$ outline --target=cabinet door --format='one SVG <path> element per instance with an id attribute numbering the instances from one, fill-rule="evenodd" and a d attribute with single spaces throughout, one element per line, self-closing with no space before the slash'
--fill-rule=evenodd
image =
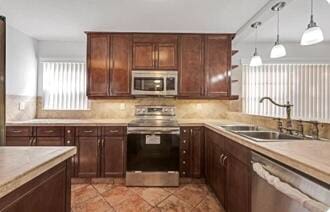
<path id="1" fill-rule="evenodd" d="M 120 177 L 124 176 L 124 147 L 125 142 L 123 137 L 105 137 L 103 144 L 102 163 L 102 176 L 107 177 Z"/>
<path id="2" fill-rule="evenodd" d="M 64 144 L 64 137 L 37 137 L 37 146 L 63 146 Z"/>
<path id="3" fill-rule="evenodd" d="M 228 96 L 230 93 L 230 77 L 229 73 L 231 66 L 231 37 L 226 35 L 215 35 L 213 36 L 211 35 L 206 37 L 205 44 L 205 63 L 206 85 L 206 96 L 211 97 Z"/>
<path id="4" fill-rule="evenodd" d="M 110 78 L 109 74 L 110 46 L 110 36 L 103 34 L 92 34 L 88 36 L 87 64 L 88 66 L 88 86 L 87 95 L 96 97 L 109 96 L 109 82 Z"/>
<path id="5" fill-rule="evenodd" d="M 6 146 L 30 146 L 32 142 L 32 139 L 34 138 L 28 137 L 6 137 Z"/>
<path id="6" fill-rule="evenodd" d="M 157 55 L 157 69 L 161 69 L 166 70 L 168 69 L 173 70 L 177 70 L 177 43 L 160 43 L 158 44 Z"/>
<path id="7" fill-rule="evenodd" d="M 243 163 L 239 160 L 232 156 L 229 156 L 226 161 L 226 176 L 227 174 L 226 181 L 226 211 L 231 212 L 250 212 L 250 180 L 251 180 L 249 167 Z"/>
<path id="8" fill-rule="evenodd" d="M 191 176 L 195 178 L 199 178 L 202 177 L 203 163 L 203 146 L 204 146 L 202 142 L 202 128 L 198 127 L 199 128 L 191 128 L 191 161 L 192 159 L 191 168 Z"/>
<path id="9" fill-rule="evenodd" d="M 78 149 L 78 159 L 76 168 L 78 177 L 97 177 L 99 174 L 99 146 L 100 140 L 96 137 L 79 137 L 77 140 L 76 144 Z"/>
<path id="10" fill-rule="evenodd" d="M 136 70 L 143 69 L 141 70 L 155 69 L 155 47 L 154 43 L 150 42 L 135 42 L 133 45 L 133 69 Z"/>
<path id="11" fill-rule="evenodd" d="M 111 36 L 111 58 L 110 81 L 110 96 L 130 96 L 131 62 L 132 53 L 131 39 L 131 35 L 121 34 L 115 34 Z"/>
<path id="12" fill-rule="evenodd" d="M 180 96 L 193 97 L 199 97 L 203 96 L 204 84 L 204 43 L 203 36 L 197 35 L 182 35 L 179 42 L 180 54 L 180 64 L 179 73 L 180 77 L 179 94 Z"/>
<path id="13" fill-rule="evenodd" d="M 213 151 L 212 157 L 212 168 L 211 181 L 213 185 L 213 190 L 214 188 L 215 193 L 219 200 L 222 205 L 222 206 L 226 207 L 225 200 L 225 190 L 226 186 L 225 177 L 225 171 L 224 167 L 221 163 L 221 157 L 224 153 L 224 152 L 218 145 L 214 144 L 212 147 Z"/>

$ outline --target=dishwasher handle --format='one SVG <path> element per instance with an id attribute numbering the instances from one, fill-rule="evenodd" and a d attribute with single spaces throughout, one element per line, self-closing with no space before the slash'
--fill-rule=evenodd
<path id="1" fill-rule="evenodd" d="M 287 183 L 281 181 L 278 177 L 273 175 L 268 171 L 265 169 L 263 164 L 256 162 L 252 162 L 252 166 L 253 170 L 257 175 L 263 179 L 269 184 L 276 188 L 277 190 L 286 195 L 292 199 L 298 202 L 305 208 L 313 212 L 326 212 L 330 210 L 330 206 L 328 206 L 320 202 L 310 198 L 310 197 L 303 193 L 299 190 L 293 187 Z"/>

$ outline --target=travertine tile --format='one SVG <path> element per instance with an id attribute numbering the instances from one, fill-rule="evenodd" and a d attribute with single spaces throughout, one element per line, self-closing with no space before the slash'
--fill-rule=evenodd
<path id="1" fill-rule="evenodd" d="M 71 196 L 72 200 L 71 202 L 72 206 L 74 206 L 78 204 L 93 198 L 97 196 L 98 196 L 98 192 L 95 190 L 93 186 L 87 184 L 84 186 L 82 186 L 78 188 L 73 191 L 72 190 Z"/>
<path id="2" fill-rule="evenodd" d="M 150 205 L 155 206 L 162 201 L 168 197 L 171 193 L 161 188 L 151 187 L 152 188 L 145 187 L 147 188 L 138 187 L 137 188 L 133 188 L 133 191 L 137 193 L 139 195 L 146 201 L 150 204 Z"/>
<path id="3" fill-rule="evenodd" d="M 128 198 L 129 194 L 133 192 L 129 188 L 125 186 L 121 186 L 117 185 L 118 186 L 114 186 L 111 190 L 105 191 L 107 192 L 102 193 L 102 195 L 107 202 L 111 204 L 110 205 L 114 207 L 121 204 L 123 202 Z"/>
<path id="4" fill-rule="evenodd" d="M 106 184 L 106 183 L 102 184 L 92 184 L 92 185 L 99 193 L 103 193 L 113 188 L 114 186 L 114 184 L 110 183 Z"/>
<path id="5" fill-rule="evenodd" d="M 194 208 L 193 212 L 225 212 L 225 211 L 221 206 L 219 202 L 215 197 L 214 195 L 208 194 L 205 199 L 199 204 L 198 204 L 196 208 Z"/>
<path id="6" fill-rule="evenodd" d="M 137 194 L 133 192 L 131 192 L 127 194 L 127 198 L 119 204 L 115 205 L 114 208 L 117 212 L 145 212 L 150 210 L 151 208 L 152 210 L 152 206 L 146 202 L 146 201 Z"/>
<path id="7" fill-rule="evenodd" d="M 157 206 L 158 209 L 160 209 L 160 211 L 168 211 L 185 212 L 191 212 L 193 208 L 192 206 L 180 199 L 173 195 L 172 195 L 166 199 Z"/>
<path id="8" fill-rule="evenodd" d="M 97 196 L 93 198 L 76 205 L 72 208 L 72 212 L 111 212 L 115 210 L 100 196 Z"/>
<path id="9" fill-rule="evenodd" d="M 180 190 L 179 191 L 174 193 L 175 196 L 182 200 L 183 200 L 189 204 L 193 207 L 197 206 L 206 196 L 208 194 L 208 190 L 206 186 L 201 184 L 190 184 L 186 185 Z"/>

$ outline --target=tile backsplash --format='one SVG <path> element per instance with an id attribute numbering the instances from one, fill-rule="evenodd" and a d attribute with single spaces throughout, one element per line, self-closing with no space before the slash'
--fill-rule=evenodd
<path id="1" fill-rule="evenodd" d="M 6 120 L 9 121 L 19 121 L 28 120 L 32 119 L 36 117 L 36 101 L 37 101 L 36 97 L 30 96 L 10 95 L 6 95 Z M 21 103 L 21 107 L 20 109 L 20 105 Z"/>
<path id="2" fill-rule="evenodd" d="M 237 104 L 239 104 L 239 101 L 211 100 L 186 100 L 170 98 L 140 98 L 127 100 L 90 100 L 90 110 L 84 111 L 57 111 L 43 110 L 42 102 L 42 98 L 38 96 L 37 105 L 37 118 L 63 118 L 78 119 L 82 118 L 109 119 L 120 119 L 133 118 L 135 105 L 172 105 L 176 106 L 176 110 L 177 118 L 182 119 L 221 119 L 226 118 L 226 113 L 233 108 L 238 108 Z"/>

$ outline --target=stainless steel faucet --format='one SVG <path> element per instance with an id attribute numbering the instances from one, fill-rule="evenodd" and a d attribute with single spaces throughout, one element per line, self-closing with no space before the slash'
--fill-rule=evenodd
<path id="1" fill-rule="evenodd" d="M 286 108 L 287 119 L 286 122 L 286 128 L 284 128 L 292 134 L 293 129 L 292 128 L 291 112 L 291 108 L 294 106 L 288 102 L 290 101 L 287 102 L 287 104 L 280 104 L 275 102 L 272 98 L 268 97 L 262 97 L 259 102 L 261 103 L 265 100 L 267 99 L 268 100 L 273 104 L 279 107 L 283 107 Z M 282 131 L 283 129 L 283 127 L 280 128 L 282 129 L 278 129 Z"/>

